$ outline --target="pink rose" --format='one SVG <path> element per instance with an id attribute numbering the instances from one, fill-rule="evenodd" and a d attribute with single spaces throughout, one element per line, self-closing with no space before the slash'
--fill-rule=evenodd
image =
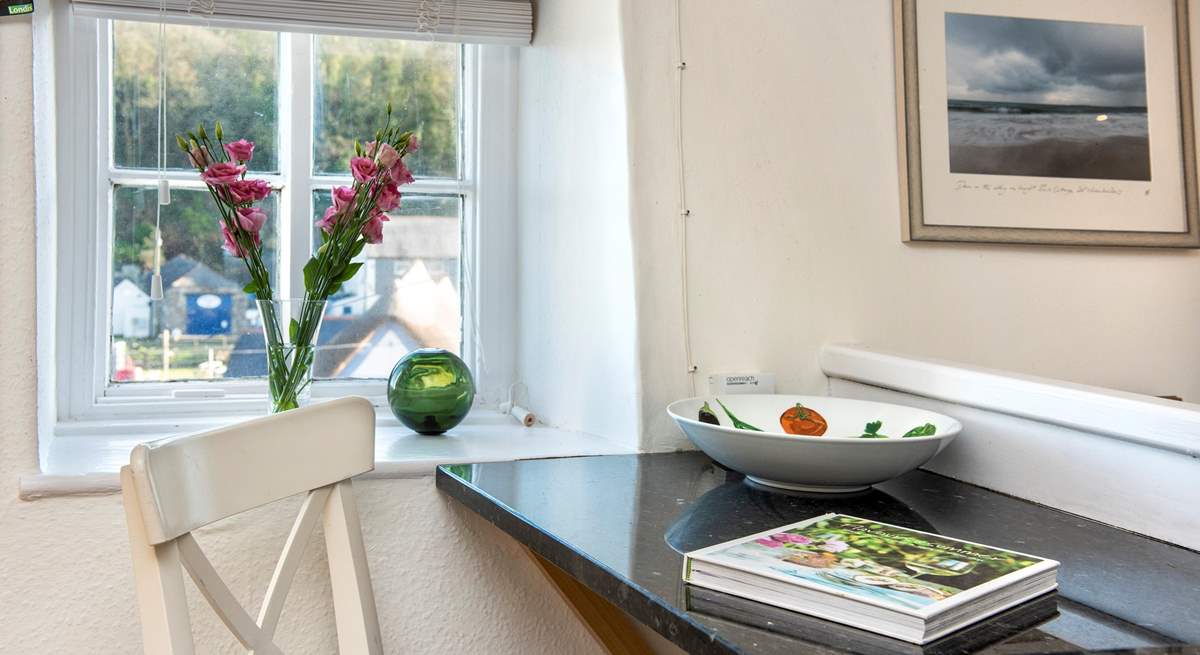
<path id="1" fill-rule="evenodd" d="M 201 174 L 202 180 L 211 185 L 227 185 L 237 181 L 244 174 L 246 169 L 244 165 L 240 165 L 229 162 L 218 162 L 210 165 Z"/>
<path id="2" fill-rule="evenodd" d="M 804 545 L 813 543 L 811 539 L 803 535 L 793 534 L 788 533 L 786 534 L 775 535 L 775 538 L 779 539 L 788 543 L 791 543 Z"/>
<path id="3" fill-rule="evenodd" d="M 269 196 L 271 192 L 270 184 L 263 180 L 238 180 L 228 185 L 229 189 L 235 203 L 241 204 L 242 203 L 262 200 Z"/>
<path id="4" fill-rule="evenodd" d="M 222 246 L 225 251 L 232 256 L 239 258 L 244 258 L 247 254 L 238 243 L 234 236 L 222 222 L 221 229 L 224 241 Z M 254 245 L 259 245 L 260 241 L 257 232 L 252 235 Z"/>
<path id="5" fill-rule="evenodd" d="M 224 148 L 230 159 L 240 162 L 247 162 L 251 160 L 255 148 L 255 144 L 243 138 L 237 141 L 230 143 L 224 145 Z"/>
<path id="6" fill-rule="evenodd" d="M 254 207 L 237 208 L 238 222 L 241 228 L 250 233 L 257 235 L 263 227 L 267 221 L 267 215 L 261 209 Z"/>
<path id="7" fill-rule="evenodd" d="M 390 219 L 385 214 L 378 212 L 371 216 L 363 226 L 362 230 L 362 234 L 370 244 L 380 244 L 383 240 L 383 223 Z"/>
<path id="8" fill-rule="evenodd" d="M 400 159 L 400 154 L 389 144 L 385 143 L 382 144 L 378 158 L 379 165 L 384 168 L 390 168 L 396 161 Z"/>
<path id="9" fill-rule="evenodd" d="M 415 135 L 410 135 L 406 148 L 407 153 L 417 152 L 420 148 L 420 143 L 418 137 Z"/>
<path id="10" fill-rule="evenodd" d="M 761 538 L 754 541 L 761 545 L 771 548 L 778 548 L 782 546 L 782 543 L 768 538 Z"/>
<path id="11" fill-rule="evenodd" d="M 209 162 L 206 152 L 201 147 L 194 147 L 189 153 L 189 159 L 196 168 L 203 169 L 207 167 Z"/>
<path id="12" fill-rule="evenodd" d="M 378 193 L 376 200 L 378 209 L 383 212 L 392 211 L 400 206 L 401 196 L 398 186 L 393 183 L 388 183 L 383 186 Z"/>
<path id="13" fill-rule="evenodd" d="M 316 226 L 320 228 L 324 232 L 328 234 L 332 232 L 337 223 L 339 213 L 336 207 L 330 206 L 325 212 L 322 218 L 316 222 Z"/>
<path id="14" fill-rule="evenodd" d="M 376 143 L 373 141 L 367 144 L 368 147 L 367 152 L 372 157 L 376 157 L 379 166 L 385 169 L 390 168 L 400 156 L 394 148 L 389 143 L 383 143 L 377 147 Z"/>
<path id="15" fill-rule="evenodd" d="M 333 207 L 340 211 L 352 205 L 356 196 L 355 190 L 351 187 L 335 187 L 332 192 L 332 197 Z"/>
<path id="16" fill-rule="evenodd" d="M 376 165 L 370 158 L 364 157 L 353 157 L 350 163 L 351 172 L 355 180 L 362 183 L 366 183 L 372 179 L 378 171 Z"/>
<path id="17" fill-rule="evenodd" d="M 389 177 L 398 185 L 410 184 L 414 182 L 414 178 L 411 172 L 404 163 L 402 159 L 398 159 L 389 171 Z"/>

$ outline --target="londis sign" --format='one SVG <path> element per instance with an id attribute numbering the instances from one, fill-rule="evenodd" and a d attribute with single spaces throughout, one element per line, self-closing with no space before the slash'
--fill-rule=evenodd
<path id="1" fill-rule="evenodd" d="M 34 10 L 33 2 L 28 0 L 0 0 L 0 18 L 12 16 L 32 14 Z"/>

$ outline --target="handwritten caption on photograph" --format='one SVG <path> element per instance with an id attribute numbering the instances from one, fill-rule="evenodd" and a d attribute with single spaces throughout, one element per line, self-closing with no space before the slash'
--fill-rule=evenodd
<path id="1" fill-rule="evenodd" d="M 1028 195 L 1035 194 L 1058 195 L 1098 195 L 1117 196 L 1124 195 L 1125 190 L 1112 185 L 1088 183 L 1064 183 L 1058 182 L 1036 183 L 979 183 L 966 180 L 957 180 L 954 187 L 954 191 L 975 191 L 1000 195 L 1015 194 Z M 1146 195 L 1150 194 L 1147 188 Z"/>

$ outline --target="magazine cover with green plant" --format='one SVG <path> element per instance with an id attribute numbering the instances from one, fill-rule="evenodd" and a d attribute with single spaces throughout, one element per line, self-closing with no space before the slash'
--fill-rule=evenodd
<path id="1" fill-rule="evenodd" d="M 857 595 L 890 602 L 915 610 L 1045 561 L 1036 557 L 844 515 L 830 515 L 813 522 L 767 535 L 750 537 L 705 553 L 707 559 L 725 562 L 741 568 L 764 569 Z"/>

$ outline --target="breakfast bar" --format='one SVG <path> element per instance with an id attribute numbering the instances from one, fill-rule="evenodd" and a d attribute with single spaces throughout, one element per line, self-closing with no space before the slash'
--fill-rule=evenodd
<path id="1" fill-rule="evenodd" d="M 1200 655 L 1200 553 L 924 471 L 915 471 L 856 494 L 819 494 L 785 491 L 758 486 L 697 452 L 564 458 L 439 467 L 437 488 L 523 544 L 609 652 L 652 652 L 635 621 L 691 654 L 775 654 L 803 652 L 941 654 L 992 653 L 1010 655 L 1104 651 Z M 683 553 L 831 512 L 840 513 L 1055 559 L 1061 562 L 1058 591 L 1001 613 L 923 647 L 682 583 Z"/>

